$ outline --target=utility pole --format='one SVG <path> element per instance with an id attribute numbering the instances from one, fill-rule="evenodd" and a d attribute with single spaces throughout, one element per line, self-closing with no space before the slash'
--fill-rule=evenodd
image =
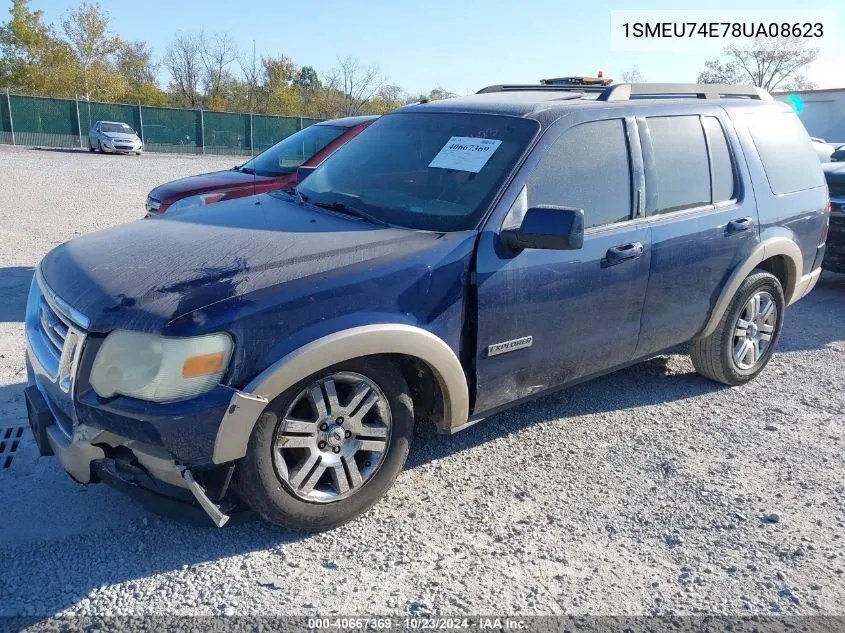
<path id="1" fill-rule="evenodd" d="M 143 120 L 142 107 L 139 99 L 138 105 L 140 133 L 140 137 L 143 145 L 145 143 L 143 126 Z"/>
<path id="2" fill-rule="evenodd" d="M 253 114 L 254 108 L 253 99 L 251 99 L 250 102 L 250 153 L 251 157 L 254 157 L 254 121 Z M 252 62 L 253 88 L 253 98 L 255 97 L 255 89 L 257 88 L 256 59 L 256 54 L 255 39 L 253 39 L 253 58 Z"/>
<path id="3" fill-rule="evenodd" d="M 81 123 L 79 110 L 78 95 L 75 94 L 75 105 L 77 122 L 77 126 L 79 137 L 80 148 L 84 150 L 83 137 L 81 127 Z"/>
<path id="4" fill-rule="evenodd" d="M 11 141 L 13 146 L 15 145 L 15 135 L 13 121 L 11 103 L 8 87 L 6 90 L 7 104 L 9 117 L 11 137 Z"/>

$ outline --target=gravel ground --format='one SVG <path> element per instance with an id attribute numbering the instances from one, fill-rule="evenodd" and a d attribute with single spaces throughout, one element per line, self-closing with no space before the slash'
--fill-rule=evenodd
<path id="1" fill-rule="evenodd" d="M 451 439 L 418 428 L 408 466 L 386 498 L 365 516 L 329 533 L 303 536 L 257 522 L 222 529 L 194 527 L 154 517 L 106 486 L 78 487 L 49 459 L 38 459 L 28 436 L 10 468 L 0 471 L 0 614 L 415 614 L 794 614 L 845 614 L 845 454 L 845 277 L 825 274 L 811 296 L 789 309 L 779 351 L 760 379 L 732 390 L 697 377 L 686 355 L 665 356 L 493 417 Z M 33 265 L 53 246 L 78 234 L 138 218 L 148 188 L 167 179 L 231 165 L 232 159 L 152 156 L 118 157 L 0 147 L 0 424 L 23 424 L 23 308 Z"/>

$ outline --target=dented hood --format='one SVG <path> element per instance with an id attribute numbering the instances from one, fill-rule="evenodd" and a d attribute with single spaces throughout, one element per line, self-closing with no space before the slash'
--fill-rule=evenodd
<path id="1" fill-rule="evenodd" d="M 90 330 L 104 332 L 118 328 L 160 332 L 169 321 L 225 299 L 300 279 L 328 274 L 379 259 L 401 257 L 432 247 L 440 234 L 379 227 L 360 220 L 305 207 L 267 194 L 215 204 L 168 219 L 143 219 L 72 240 L 55 248 L 41 262 L 41 272 L 48 287 L 67 303 L 90 319 Z"/>

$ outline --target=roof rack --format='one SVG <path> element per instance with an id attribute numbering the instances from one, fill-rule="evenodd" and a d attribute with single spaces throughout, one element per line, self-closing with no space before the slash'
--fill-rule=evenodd
<path id="1" fill-rule="evenodd" d="M 598 76 L 594 77 L 590 76 L 571 76 L 545 79 L 541 79 L 540 83 L 545 85 L 588 86 L 607 86 L 612 84 L 612 79 L 603 77 L 603 74 L 600 70 Z"/>
<path id="2" fill-rule="evenodd" d="M 517 91 L 536 91 L 571 92 L 582 93 L 586 92 L 595 93 L 602 93 L 606 88 L 602 86 L 580 85 L 535 84 L 516 84 L 506 85 L 500 84 L 488 86 L 478 91 L 476 94 Z"/>
<path id="3" fill-rule="evenodd" d="M 586 93 L 600 93 L 596 100 L 605 101 L 623 101 L 638 97 L 692 97 L 704 99 L 718 99 L 724 97 L 736 97 L 770 101 L 774 100 L 769 93 L 760 88 L 751 86 L 719 84 L 651 83 L 629 84 L 625 83 L 607 86 L 581 85 L 528 84 L 494 85 L 483 88 L 476 94 L 517 91 L 556 91 Z"/>
<path id="4" fill-rule="evenodd" d="M 691 96 L 702 99 L 718 99 L 724 97 L 739 97 L 769 101 L 773 100 L 770 94 L 762 89 L 754 86 L 719 84 L 652 83 L 641 83 L 637 84 L 618 84 L 607 87 L 597 99 L 603 101 L 624 101 L 639 96 L 686 97 Z"/>

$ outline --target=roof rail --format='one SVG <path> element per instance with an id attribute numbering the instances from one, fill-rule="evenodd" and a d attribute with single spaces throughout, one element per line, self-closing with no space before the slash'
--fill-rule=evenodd
<path id="1" fill-rule="evenodd" d="M 575 93 L 600 93 L 597 99 L 601 101 L 622 101 L 637 97 L 679 97 L 690 96 L 703 99 L 718 99 L 724 97 L 738 97 L 769 101 L 774 100 L 766 90 L 752 86 L 720 84 L 652 83 L 627 84 L 628 83 L 607 86 L 595 85 L 522 84 L 501 84 L 488 86 L 478 91 L 477 94 L 518 91 L 555 91 Z"/>
<path id="2" fill-rule="evenodd" d="M 773 101 L 773 99 L 769 93 L 762 89 L 754 86 L 719 84 L 651 83 L 640 83 L 638 84 L 618 84 L 607 87 L 597 99 L 603 101 L 623 101 L 639 96 L 663 96 L 667 97 L 678 96 L 692 96 L 703 99 L 718 99 L 724 97 L 741 97 L 759 100 Z"/>
<path id="3" fill-rule="evenodd" d="M 529 84 L 518 84 L 506 85 L 501 84 L 488 86 L 478 91 L 476 94 L 517 91 L 536 91 L 571 92 L 582 93 L 586 92 L 595 93 L 600 93 L 606 88 L 602 86 L 580 85 Z"/>

